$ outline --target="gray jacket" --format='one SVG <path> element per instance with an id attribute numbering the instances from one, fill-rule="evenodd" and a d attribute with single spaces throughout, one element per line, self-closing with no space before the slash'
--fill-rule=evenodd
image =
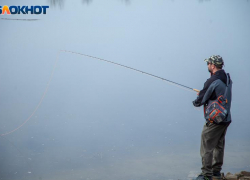
<path id="1" fill-rule="evenodd" d="M 224 70 L 220 70 L 215 73 L 216 74 L 211 74 L 211 76 L 205 83 L 203 88 L 200 92 L 199 95 L 196 100 L 193 101 L 193 105 L 197 107 L 204 105 L 204 108 L 214 100 L 218 98 L 220 95 L 224 95 L 226 87 L 227 80 L 227 76 Z M 231 114 L 231 110 L 230 112 L 231 107 L 232 95 L 232 81 L 228 73 L 229 81 L 229 83 L 226 96 L 227 100 L 228 100 L 227 107 L 228 114 L 226 122 L 221 124 L 226 124 L 231 122 L 232 121 Z"/>

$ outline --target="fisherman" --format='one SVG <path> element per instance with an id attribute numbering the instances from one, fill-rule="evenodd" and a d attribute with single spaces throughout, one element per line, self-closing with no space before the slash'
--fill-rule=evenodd
<path id="1" fill-rule="evenodd" d="M 207 180 L 218 179 L 222 179 L 221 175 L 221 171 L 223 163 L 224 152 L 225 144 L 225 138 L 226 132 L 228 127 L 231 122 L 231 115 L 230 111 L 231 103 L 232 92 L 231 90 L 232 86 L 232 82 L 228 73 L 228 77 L 223 68 L 224 62 L 221 56 L 217 55 L 214 55 L 203 61 L 207 62 L 208 70 L 211 76 L 205 83 L 203 89 L 197 94 L 197 98 L 193 102 L 193 106 L 198 107 L 204 105 L 204 113 L 207 106 L 212 100 L 216 100 L 219 96 L 224 95 L 226 89 L 227 79 L 230 85 L 228 87 L 226 92 L 227 104 L 227 110 L 228 114 L 225 120 L 219 124 L 216 124 L 211 121 L 207 120 L 203 128 L 201 136 L 201 142 L 200 153 L 202 160 L 202 173 L 198 176 L 196 180 Z"/>

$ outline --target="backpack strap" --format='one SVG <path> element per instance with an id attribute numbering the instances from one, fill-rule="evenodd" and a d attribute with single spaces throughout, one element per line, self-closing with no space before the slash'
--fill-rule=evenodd
<path id="1" fill-rule="evenodd" d="M 230 77 L 229 73 L 226 73 L 227 79 L 226 87 L 224 95 L 224 97 L 226 97 L 228 88 L 230 81 Z"/>

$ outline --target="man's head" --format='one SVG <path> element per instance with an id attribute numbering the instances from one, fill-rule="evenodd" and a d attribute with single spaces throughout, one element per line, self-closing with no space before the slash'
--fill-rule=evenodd
<path id="1" fill-rule="evenodd" d="M 207 62 L 208 67 L 208 71 L 211 73 L 214 73 L 219 70 L 222 69 L 222 68 L 224 64 L 224 62 L 221 56 L 217 55 L 214 55 L 210 57 L 209 58 L 204 60 L 206 62 Z"/>

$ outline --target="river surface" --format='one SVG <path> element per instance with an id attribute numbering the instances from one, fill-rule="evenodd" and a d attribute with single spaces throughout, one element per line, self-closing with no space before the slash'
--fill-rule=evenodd
<path id="1" fill-rule="evenodd" d="M 88 55 L 111 61 L 156 75 L 192 88 L 201 89 L 209 74 L 204 59 L 215 54 L 221 55 L 225 62 L 225 71 L 229 72 L 233 81 L 232 122 L 227 132 L 223 172 L 235 173 L 243 170 L 250 171 L 250 69 L 250 2 L 246 0 L 194 0 L 190 1 L 178 0 L 111 0 L 107 1 L 95 0 L 41 0 L 37 1 L 25 0 L 0 0 L 0 5 L 15 6 L 49 6 L 47 13 L 38 15 L 33 14 L 0 15 L 0 135 L 0 180 L 146 180 L 191 179 L 200 173 L 201 159 L 199 154 L 200 136 L 204 122 L 202 108 L 194 108 L 192 102 L 196 97 L 196 93 L 186 88 L 181 88 L 136 71 L 78 54 L 60 51 L 64 50 Z"/>

